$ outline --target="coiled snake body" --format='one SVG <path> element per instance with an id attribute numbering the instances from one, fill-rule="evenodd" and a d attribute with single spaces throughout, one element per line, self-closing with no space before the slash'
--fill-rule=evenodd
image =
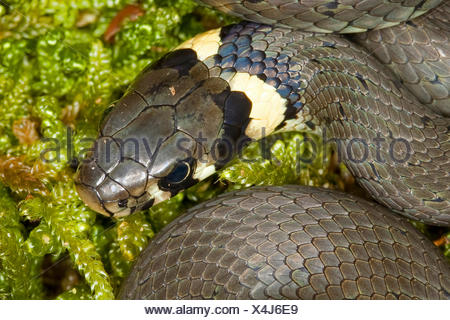
<path id="1" fill-rule="evenodd" d="M 224 195 L 194 208 L 165 228 L 143 252 L 121 290 L 120 298 L 392 298 L 447 299 L 450 291 L 450 267 L 424 237 L 393 212 L 431 224 L 450 226 L 450 120 L 450 68 L 449 25 L 450 5 L 448 1 L 312 1 L 204 0 L 206 4 L 255 22 L 245 22 L 204 33 L 188 41 L 142 72 L 104 120 L 93 154 L 79 169 L 76 182 L 80 196 L 93 209 L 106 215 L 122 216 L 158 203 L 205 178 L 229 161 L 247 138 L 258 139 L 271 132 L 306 128 L 325 131 L 328 142 L 335 145 L 342 159 L 362 187 L 382 206 L 340 192 L 296 186 L 256 188 Z M 334 33 L 353 33 L 372 30 L 360 35 L 338 35 Z"/>

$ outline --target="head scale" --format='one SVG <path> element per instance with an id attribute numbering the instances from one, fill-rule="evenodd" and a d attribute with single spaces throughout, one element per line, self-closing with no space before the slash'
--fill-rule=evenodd
<path id="1" fill-rule="evenodd" d="M 228 162 L 235 153 L 237 141 L 242 138 L 252 104 L 242 92 L 231 91 L 228 82 L 218 77 L 211 77 L 207 66 L 197 58 L 195 51 L 188 49 L 181 49 L 168 54 L 161 60 L 143 71 L 121 99 L 117 101 L 102 123 L 99 135 L 88 158 L 81 163 L 76 176 L 76 183 L 78 192 L 83 201 L 94 210 L 103 214 L 117 217 L 127 215 L 135 211 L 142 210 L 167 199 L 212 174 L 216 168 Z M 239 106 L 240 114 L 236 111 L 235 106 Z"/>

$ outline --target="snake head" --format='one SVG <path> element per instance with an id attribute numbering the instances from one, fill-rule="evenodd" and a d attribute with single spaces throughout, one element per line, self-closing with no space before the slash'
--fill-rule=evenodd
<path id="1" fill-rule="evenodd" d="M 119 217 L 144 209 L 167 199 L 202 180 L 213 173 L 217 168 L 230 160 L 235 153 L 235 144 L 238 138 L 242 136 L 242 127 L 227 124 L 224 118 L 231 119 L 234 115 L 226 115 L 225 106 L 231 104 L 244 108 L 250 109 L 250 103 L 243 93 L 231 91 L 228 82 L 218 77 L 211 77 L 207 66 L 197 59 L 195 51 L 188 49 L 181 49 L 168 54 L 161 60 L 143 71 L 120 100 L 116 102 L 102 122 L 99 134 L 90 154 L 79 166 L 75 180 L 78 192 L 83 201 L 94 210 L 105 215 Z"/>

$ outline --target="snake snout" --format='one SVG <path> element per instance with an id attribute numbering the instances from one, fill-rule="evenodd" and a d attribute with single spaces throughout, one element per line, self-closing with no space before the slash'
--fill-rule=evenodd
<path id="1" fill-rule="evenodd" d="M 153 201 L 150 195 L 146 193 L 146 189 L 148 180 L 148 169 L 135 158 L 126 156 L 126 145 L 119 140 L 109 137 L 100 137 L 96 141 L 88 158 L 81 163 L 78 169 L 75 179 L 77 190 L 81 198 L 91 209 L 105 215 L 118 217 L 130 214 L 135 211 L 152 205 Z"/>
<path id="2" fill-rule="evenodd" d="M 107 216 L 119 217 L 131 214 L 136 211 L 147 209 L 153 205 L 154 199 L 145 191 L 147 184 L 147 170 L 141 165 L 129 159 L 125 159 L 120 163 L 107 175 L 97 164 L 93 157 L 91 160 L 80 165 L 75 178 L 76 188 L 81 199 L 93 210 Z M 123 174 L 123 169 L 125 165 L 127 168 L 126 174 Z"/>
<path id="3" fill-rule="evenodd" d="M 109 216 L 109 215 L 104 209 L 98 196 L 98 194 L 94 188 L 84 185 L 77 177 L 76 184 L 76 189 L 82 201 L 87 205 L 93 210 L 104 215 Z"/>

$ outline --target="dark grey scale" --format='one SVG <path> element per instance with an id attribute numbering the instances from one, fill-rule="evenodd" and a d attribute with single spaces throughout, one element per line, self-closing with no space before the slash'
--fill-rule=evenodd
<path id="1" fill-rule="evenodd" d="M 165 105 L 175 106 L 184 96 L 190 92 L 191 88 L 196 86 L 196 83 L 206 79 L 209 75 L 208 67 L 202 63 L 197 62 L 194 64 L 189 62 L 185 64 L 185 68 L 178 67 L 177 69 L 171 68 L 166 68 L 150 70 L 139 76 L 137 81 L 130 87 L 138 92 L 145 100 L 148 105 L 152 106 Z M 196 72 L 192 75 L 188 74 L 192 70 Z"/>
<path id="2" fill-rule="evenodd" d="M 235 24 L 237 25 L 232 25 L 226 26 L 221 28 L 220 34 L 221 42 L 223 43 L 232 42 L 236 40 L 239 36 L 239 32 L 242 28 L 242 24 Z"/>
<path id="3" fill-rule="evenodd" d="M 293 107 L 297 109 L 297 111 L 301 109 L 303 107 L 303 103 L 299 101 L 296 101 L 296 102 L 292 104 L 292 108 Z"/>
<path id="4" fill-rule="evenodd" d="M 224 68 L 226 69 L 222 69 L 220 76 L 220 78 L 221 78 L 229 82 L 236 73 L 236 69 L 234 68 Z"/>
<path id="5" fill-rule="evenodd" d="M 83 165 L 79 171 L 80 179 L 85 185 L 95 188 L 96 187 L 103 181 L 106 176 L 106 175 L 103 170 L 100 169 L 97 165 L 94 159 L 91 158 L 88 162 Z"/>
<path id="6" fill-rule="evenodd" d="M 284 54 L 279 54 L 277 58 L 277 63 L 280 64 L 288 64 L 290 61 L 290 57 L 288 55 Z"/>
<path id="7" fill-rule="evenodd" d="M 222 71 L 222 68 L 219 66 L 218 66 L 211 68 L 209 71 L 210 78 L 211 77 L 219 77 Z"/>
<path id="8" fill-rule="evenodd" d="M 247 28 L 248 24 L 249 23 L 241 23 L 239 24 L 230 26 L 223 28 L 222 27 L 221 34 L 220 33 L 222 43 L 233 42 L 237 41 L 241 36 L 240 43 L 242 44 L 243 39 L 244 36 L 249 36 L 253 37 L 253 34 L 255 30 L 254 28 Z M 247 30 L 249 31 L 244 31 Z"/>
<path id="9" fill-rule="evenodd" d="M 108 211 L 104 208 L 102 199 L 100 197 L 96 188 L 91 187 L 86 185 L 87 184 L 82 184 L 83 188 L 79 190 L 78 191 L 85 201 L 89 201 L 89 203 L 93 203 L 94 204 L 93 209 L 97 211 L 100 210 L 106 210 L 109 215 L 112 216 L 112 213 Z"/>
<path id="10" fill-rule="evenodd" d="M 150 176 L 155 177 L 161 178 L 169 174 L 173 169 L 172 164 L 167 163 L 167 157 L 175 157 L 176 159 L 180 159 L 184 158 L 188 155 L 195 155 L 197 148 L 197 143 L 194 138 L 187 134 L 181 131 L 179 131 L 173 135 L 165 141 L 162 144 L 152 163 L 152 165 L 148 168 Z"/>
<path id="11" fill-rule="evenodd" d="M 102 123 L 102 126 L 100 130 L 102 135 L 107 136 L 111 136 L 119 130 L 123 128 L 127 125 L 139 115 L 148 105 L 141 95 L 134 91 L 131 91 L 128 93 L 117 102 L 114 105 Z"/>
<path id="12" fill-rule="evenodd" d="M 276 65 L 276 60 L 274 58 L 267 56 L 263 61 L 266 66 L 266 68 L 274 68 Z"/>
<path id="13" fill-rule="evenodd" d="M 251 110 L 252 104 L 245 94 L 241 92 L 232 91 L 230 95 L 227 98 L 225 102 L 224 119 L 224 123 L 230 125 L 237 127 L 243 127 L 248 121 Z"/>
<path id="14" fill-rule="evenodd" d="M 249 46 L 245 46 L 247 47 L 239 47 L 237 51 L 238 58 L 239 57 L 246 58 L 247 56 L 248 58 L 252 51 L 252 48 Z"/>
<path id="15" fill-rule="evenodd" d="M 249 56 L 249 58 L 253 63 L 262 62 L 266 57 L 265 53 L 262 51 L 258 50 L 254 48 L 253 49 L 253 50 Z"/>
<path id="16" fill-rule="evenodd" d="M 310 120 L 306 121 L 305 123 L 311 130 L 315 130 L 316 128 L 316 124 Z"/>
<path id="17" fill-rule="evenodd" d="M 281 97 L 285 98 L 287 99 L 293 91 L 292 87 L 291 87 L 288 85 L 281 83 L 277 88 L 277 93 L 279 93 Z"/>
<path id="18" fill-rule="evenodd" d="M 263 40 L 252 41 L 251 45 L 254 50 L 265 51 L 267 49 L 268 45 L 267 41 Z"/>
<path id="19" fill-rule="evenodd" d="M 300 95 L 294 91 L 295 92 L 291 92 L 288 98 L 288 99 L 291 105 L 292 104 L 293 104 L 300 99 Z"/>
<path id="20" fill-rule="evenodd" d="M 118 198 L 120 198 L 125 199 L 129 197 L 129 193 L 120 184 L 108 177 L 105 178 L 105 179 L 96 189 L 100 198 L 101 199 L 105 202 L 114 201 Z M 108 210 L 106 206 L 105 208 L 109 211 L 111 210 Z"/>
<path id="21" fill-rule="evenodd" d="M 266 34 L 266 35 L 272 31 L 273 29 L 273 27 L 269 25 L 260 24 L 256 24 L 254 23 L 252 24 L 257 26 L 256 29 L 260 32 L 262 32 Z"/>
<path id="22" fill-rule="evenodd" d="M 267 67 L 264 71 L 264 73 L 270 80 L 270 78 L 274 78 L 277 77 L 278 72 L 277 71 L 275 68 L 271 67 Z"/>
<path id="23" fill-rule="evenodd" d="M 224 159 L 218 164 L 218 167 L 226 163 L 236 150 L 236 144 L 240 138 L 245 137 L 244 130 L 248 124 L 251 107 L 251 102 L 243 92 L 231 92 L 228 82 L 220 78 L 209 78 L 202 86 L 206 88 L 209 92 L 208 96 L 211 98 L 215 105 L 221 109 L 223 113 L 223 117 L 222 134 L 221 138 L 225 142 L 216 146 L 218 159 Z M 157 176 L 162 176 L 161 172 L 167 175 L 167 168 L 163 168 L 164 160 L 160 163 L 155 159 L 151 174 Z M 209 121 L 214 121 L 222 117 L 212 115 L 211 103 L 205 103 L 208 109 L 203 112 L 198 111 L 196 114 L 207 114 L 210 116 Z M 188 117 L 178 118 L 178 122 L 181 126 L 184 122 L 183 129 L 189 132 L 193 131 L 186 126 L 192 120 Z M 201 142 L 206 150 L 211 150 L 211 141 L 214 142 L 214 139 L 209 139 L 205 142 Z M 166 144 L 170 146 L 175 146 L 178 144 L 172 141 L 167 141 L 161 149 L 167 149 Z M 188 101 L 182 101 L 184 105 L 192 107 L 194 104 Z M 163 155 L 161 159 L 169 158 L 169 155 Z M 180 115 L 189 113 L 179 110 Z M 230 71 L 234 75 L 237 71 Z M 178 151 L 178 148 L 172 151 L 173 152 Z M 170 155 L 173 159 L 175 155 Z"/>
<path id="24" fill-rule="evenodd" d="M 262 62 L 254 62 L 256 63 L 252 63 L 252 64 L 248 72 L 250 73 L 248 74 L 255 75 L 262 74 L 264 72 L 265 68 L 265 64 Z"/>
<path id="25" fill-rule="evenodd" d="M 232 25 L 233 26 L 227 26 L 222 28 L 220 32 L 221 42 L 223 44 L 232 43 L 239 37 L 239 33 L 234 31 L 232 27 L 234 26 Z M 229 33 L 227 33 L 223 30 L 229 30 Z M 231 30 L 230 28 L 231 27 Z"/>
<path id="26" fill-rule="evenodd" d="M 130 159 L 125 159 L 119 163 L 115 169 L 109 176 L 112 179 L 123 187 L 129 192 L 131 196 L 138 197 L 144 193 L 148 177 L 147 168 L 135 161 Z"/>
<path id="27" fill-rule="evenodd" d="M 209 68 L 207 69 L 211 69 L 215 67 L 220 65 L 222 58 L 220 55 L 216 54 L 214 55 L 213 55 L 204 60 L 203 63 Z"/>
<path id="28" fill-rule="evenodd" d="M 290 73 L 288 71 L 288 76 L 286 80 L 286 83 L 293 88 L 294 91 L 298 89 L 299 89 L 300 85 L 299 79 L 292 78 Z"/>
<path id="29" fill-rule="evenodd" d="M 259 74 L 258 73 L 257 77 L 264 82 L 267 80 L 267 76 L 263 73 Z"/>
<path id="30" fill-rule="evenodd" d="M 149 108 L 142 112 L 139 117 L 137 117 L 126 127 L 116 133 L 113 137 L 119 143 L 123 157 L 132 159 L 140 163 L 145 166 L 148 166 L 154 153 L 163 140 L 172 135 L 175 131 L 175 123 L 174 119 L 175 111 L 172 106 L 161 106 L 163 107 Z M 159 136 L 147 134 L 149 123 L 152 123 L 153 128 L 159 133 Z M 151 121 L 151 120 L 156 118 L 161 120 L 157 122 Z"/>
<path id="31" fill-rule="evenodd" d="M 282 128 L 286 125 L 286 120 L 295 119 L 298 112 L 300 108 L 294 105 L 298 102 L 292 103 L 290 102 L 287 106 L 285 113 L 285 118 L 283 122 L 279 125 L 277 129 Z"/>
<path id="32" fill-rule="evenodd" d="M 279 72 L 277 76 L 280 81 L 284 84 L 285 84 L 290 80 L 289 75 L 287 72 L 280 72 L 280 69 Z"/>
<path id="33" fill-rule="evenodd" d="M 140 208 L 140 210 L 144 210 L 143 211 L 151 208 L 153 205 L 155 201 L 155 199 L 151 199 L 149 200 L 143 204 Z M 136 208 L 132 208 L 132 211 L 135 211 Z"/>
<path id="34" fill-rule="evenodd" d="M 288 102 L 287 108 L 285 112 L 285 120 L 280 124 L 279 128 L 281 128 L 285 125 L 286 121 L 292 119 L 296 118 L 296 115 L 303 106 L 303 103 L 300 102 L 300 94 L 296 92 L 296 90 L 292 88 L 292 89 L 286 98 L 288 99 L 289 103 Z M 278 90 L 276 91 L 280 93 L 281 96 L 283 93 L 282 91 L 281 94 Z"/>
<path id="35" fill-rule="evenodd" d="M 244 25 L 242 23 L 240 24 L 235 24 L 223 27 L 220 32 L 220 37 L 222 41 L 222 42 L 226 42 L 229 38 L 235 35 L 236 37 L 238 36 L 237 34 L 243 29 Z"/>
<path id="36" fill-rule="evenodd" d="M 259 40 L 264 39 L 266 37 L 266 33 L 259 31 L 255 31 L 252 35 L 252 40 L 253 42 Z"/>
<path id="37" fill-rule="evenodd" d="M 289 96 L 293 89 L 289 85 L 281 84 L 282 85 L 278 86 L 277 91 L 283 98 L 287 98 Z"/>
<path id="38" fill-rule="evenodd" d="M 217 94 L 212 95 L 212 98 L 216 105 L 220 107 L 223 111 L 225 107 L 225 102 L 231 92 L 229 88 L 229 86 L 227 89 Z M 219 78 L 220 80 L 224 81 L 226 81 L 220 78 Z"/>
<path id="39" fill-rule="evenodd" d="M 252 35 L 255 31 L 260 25 L 260 24 L 249 22 L 247 23 L 246 23 L 243 29 L 239 32 L 241 36 L 242 35 Z"/>
<path id="40" fill-rule="evenodd" d="M 251 37 L 247 35 L 243 35 L 241 36 L 240 36 L 234 41 L 235 45 L 239 48 L 244 47 L 246 47 L 250 46 L 251 41 Z"/>
<path id="41" fill-rule="evenodd" d="M 325 11 L 321 12 L 321 13 L 329 17 L 332 17 L 336 14 L 332 11 Z"/>
<path id="42" fill-rule="evenodd" d="M 281 73 L 288 72 L 286 71 L 290 68 L 289 67 L 287 63 L 280 63 L 280 62 L 279 60 L 276 66 L 276 68 L 280 74 Z"/>
<path id="43" fill-rule="evenodd" d="M 228 138 L 235 143 L 242 135 L 243 130 L 242 129 L 242 128 L 227 124 L 224 124 L 223 127 L 224 132 L 223 137 L 224 138 Z"/>
<path id="44" fill-rule="evenodd" d="M 234 43 L 224 43 L 219 47 L 218 54 L 223 57 L 229 56 L 229 55 L 238 53 L 237 52 L 237 48 Z"/>
<path id="45" fill-rule="evenodd" d="M 221 40 L 222 45 L 227 44 L 234 43 L 234 42 L 239 36 L 240 35 L 236 32 L 232 33 L 231 33 L 227 35 L 226 36 L 226 37 Z M 220 29 L 222 30 L 225 28 Z"/>
<path id="46" fill-rule="evenodd" d="M 339 5 L 340 4 L 336 1 L 332 2 L 329 2 L 323 5 L 327 8 L 330 9 L 337 9 Z M 252 2 L 254 1 L 258 1 L 257 2 L 260 0 L 248 0 Z"/>
<path id="47" fill-rule="evenodd" d="M 265 80 L 265 84 L 266 83 L 274 87 L 274 88 L 278 88 L 281 83 L 281 82 L 278 78 L 274 77 L 269 78 L 269 77 Z"/>
<path id="48" fill-rule="evenodd" d="M 209 71 L 207 67 L 203 62 L 199 61 L 189 70 L 189 74 L 185 76 L 182 76 L 181 79 L 187 79 L 185 78 L 191 79 L 196 83 L 207 80 L 209 77 Z"/>
<path id="49" fill-rule="evenodd" d="M 242 57 L 237 59 L 234 66 L 237 71 L 239 72 L 243 72 L 248 73 L 252 64 L 250 59 L 245 57 Z"/>
<path id="50" fill-rule="evenodd" d="M 234 66 L 237 58 L 235 54 L 230 54 L 222 59 L 220 67 L 221 66 L 223 68 L 230 68 Z"/>
<path id="51" fill-rule="evenodd" d="M 290 67 L 288 71 L 290 80 L 295 81 L 299 83 L 301 78 L 301 76 L 299 72 L 299 70 L 295 70 L 295 64 L 290 64 Z"/>
<path id="52" fill-rule="evenodd" d="M 336 44 L 331 42 L 325 41 L 323 42 L 323 46 L 333 48 L 335 48 Z"/>
<path id="53" fill-rule="evenodd" d="M 180 49 L 167 53 L 161 60 L 157 61 L 154 65 L 150 65 L 149 68 L 154 69 L 158 69 L 169 68 L 177 70 L 180 76 L 188 75 L 191 68 L 198 63 L 197 55 L 195 51 L 191 49 Z M 136 82 L 140 81 L 137 77 Z M 142 72 L 145 73 L 145 70 Z"/>
<path id="54" fill-rule="evenodd" d="M 272 58 L 275 63 L 275 65 L 277 60 L 276 60 L 279 56 L 279 52 L 275 50 L 266 50 L 266 52 L 265 53 L 267 58 Z"/>
<path id="55" fill-rule="evenodd" d="M 215 104 L 212 95 L 216 92 L 217 79 L 210 78 L 206 81 L 198 88 L 190 93 L 190 95 L 176 106 L 176 124 L 177 130 L 181 130 L 196 139 L 201 137 L 207 140 L 205 143 L 207 150 L 210 150 L 212 144 L 218 133 L 220 126 L 223 121 L 223 111 L 221 107 Z"/>
<path id="56" fill-rule="evenodd" d="M 108 173 L 112 171 L 119 163 L 121 158 L 120 154 L 120 150 L 121 150 L 120 146 L 113 138 L 109 137 L 100 137 L 96 142 L 94 146 L 93 156 L 95 161 L 97 165 L 103 172 Z"/>

